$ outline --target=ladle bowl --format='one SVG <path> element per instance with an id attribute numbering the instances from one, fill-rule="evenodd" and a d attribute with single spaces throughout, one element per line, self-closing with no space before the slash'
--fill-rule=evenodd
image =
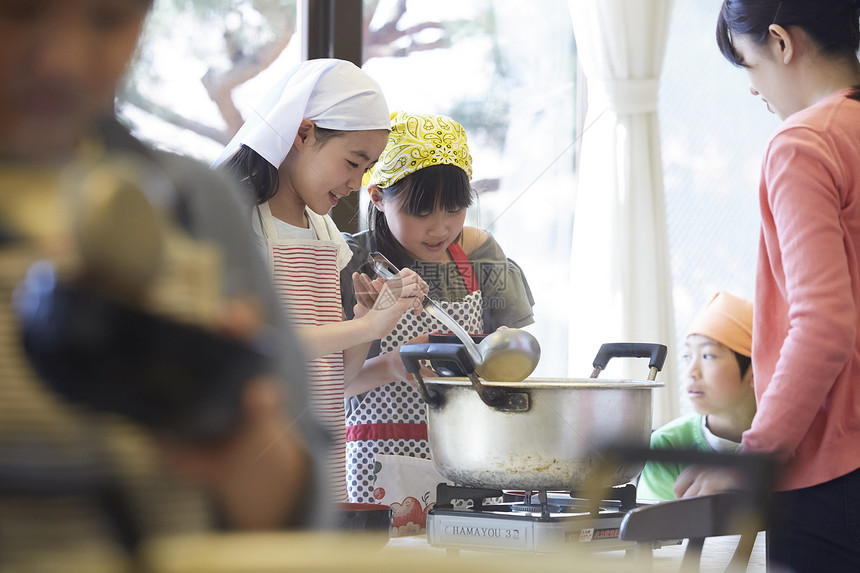
<path id="1" fill-rule="evenodd" d="M 519 382 L 531 375 L 538 363 L 540 356 L 540 345 L 534 336 L 523 330 L 512 328 L 506 328 L 495 331 L 482 340 L 477 346 L 482 358 L 481 362 L 476 365 L 476 373 L 485 380 L 492 380 L 506 382 Z"/>

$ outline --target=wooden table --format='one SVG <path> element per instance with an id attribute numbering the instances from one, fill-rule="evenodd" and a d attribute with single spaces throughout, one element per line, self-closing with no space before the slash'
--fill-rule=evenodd
<path id="1" fill-rule="evenodd" d="M 701 562 L 701 573 L 722 573 L 729 563 L 738 541 L 738 536 L 711 537 L 705 541 Z M 668 545 L 652 551 L 652 571 L 678 571 L 687 542 L 677 545 Z M 431 547 L 428 543 L 425 535 L 392 538 L 383 550 L 385 552 L 429 552 L 442 555 L 447 553 L 448 549 Z M 616 563 L 618 571 L 627 571 L 632 558 L 621 551 L 591 554 L 590 560 L 607 565 L 607 570 L 613 570 Z M 747 569 L 747 573 L 766 573 L 764 532 L 759 532 Z M 461 552 L 473 556 L 479 553 L 475 551 Z M 553 557 L 549 555 L 548 560 L 553 562 Z M 638 567 L 632 566 L 631 570 L 638 570 Z"/>
<path id="2" fill-rule="evenodd" d="M 622 551 L 599 553 L 563 549 L 558 554 L 548 555 L 519 552 L 513 553 L 464 551 L 450 555 L 448 550 L 430 547 L 424 535 L 390 539 L 384 547 L 375 536 L 364 538 L 359 534 L 303 533 L 218 534 L 175 536 L 152 542 L 144 550 L 143 570 L 149 573 L 304 573 L 401 573 L 406 570 L 415 573 L 641 573 L 679 572 L 684 545 L 665 546 L 654 551 L 650 561 L 641 561 L 642 557 L 629 557 Z M 722 572 L 728 563 L 736 542 L 736 537 L 709 538 L 704 545 L 701 567 L 701 573 Z M 747 572 L 761 573 L 765 572 L 763 534 L 759 535 Z"/>

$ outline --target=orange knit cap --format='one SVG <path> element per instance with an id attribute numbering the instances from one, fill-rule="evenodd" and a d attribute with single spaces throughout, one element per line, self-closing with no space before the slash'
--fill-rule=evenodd
<path id="1" fill-rule="evenodd" d="M 751 349 L 753 313 L 753 303 L 725 292 L 718 292 L 708 304 L 698 313 L 689 326 L 686 335 L 698 334 L 708 337 L 745 356 L 751 357 Z"/>

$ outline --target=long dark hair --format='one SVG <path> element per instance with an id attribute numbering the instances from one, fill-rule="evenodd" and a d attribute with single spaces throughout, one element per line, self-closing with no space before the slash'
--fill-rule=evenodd
<path id="1" fill-rule="evenodd" d="M 737 66 L 744 67 L 744 63 L 735 49 L 732 38 L 741 35 L 749 37 L 755 45 L 760 46 L 766 43 L 769 25 L 776 24 L 783 27 L 796 26 L 804 30 L 824 54 L 855 57 L 860 47 L 860 4 L 855 0 L 724 0 L 718 18 L 716 29 L 716 40 L 721 52 L 728 61 Z M 860 101 L 860 86 L 855 86 L 848 97 Z"/>
<path id="2" fill-rule="evenodd" d="M 402 212 L 411 215 L 421 215 L 433 212 L 437 208 L 451 211 L 469 207 L 472 203 L 474 193 L 467 174 L 463 169 L 454 165 L 442 164 L 423 168 L 410 174 L 388 187 L 381 190 L 385 201 L 392 201 L 402 199 L 399 206 Z M 376 249 L 384 253 L 396 266 L 401 267 L 411 264 L 411 259 L 390 231 L 383 213 L 372 205 L 367 216 L 372 242 Z"/>
<path id="3" fill-rule="evenodd" d="M 237 181 L 251 194 L 255 205 L 260 205 L 266 202 L 276 194 L 279 187 L 279 180 L 278 167 L 271 164 L 258 153 L 243 143 L 238 150 L 226 160 L 219 168 Z M 342 135 L 345 131 L 328 129 L 314 125 L 315 146 L 322 146 L 332 138 Z"/>

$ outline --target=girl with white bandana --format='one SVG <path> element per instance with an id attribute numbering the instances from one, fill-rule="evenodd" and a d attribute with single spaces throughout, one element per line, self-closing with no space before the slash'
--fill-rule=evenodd
<path id="1" fill-rule="evenodd" d="M 489 333 L 503 326 L 520 327 L 533 323 L 531 292 L 519 267 L 509 259 L 488 232 L 463 225 L 474 192 L 471 187 L 472 161 L 463 127 L 449 117 L 398 112 L 391 115 L 391 134 L 379 160 L 365 181 L 372 205 L 368 216 L 369 230 L 346 238 L 355 255 L 341 275 L 345 311 L 349 312 L 356 300 L 350 286 L 370 279 L 365 275 L 352 275 L 361 268 L 370 251 L 380 251 L 399 268 L 413 268 L 428 284 L 431 296 L 470 333 Z M 348 483 L 351 502 L 374 501 L 374 470 L 376 453 L 429 458 L 424 405 L 395 350 L 399 345 L 444 327 L 425 313 L 419 316 L 405 313 L 392 333 L 375 342 L 367 365 L 348 387 L 347 438 Z"/>
<path id="2" fill-rule="evenodd" d="M 384 286 L 377 282 L 380 303 L 370 309 L 359 305 L 354 320 L 345 321 L 340 304 L 339 272 L 351 258 L 351 252 L 328 214 L 337 201 L 359 188 L 363 174 L 374 164 L 386 143 L 389 129 L 387 105 L 377 83 L 353 63 L 334 59 L 316 59 L 297 65 L 269 92 L 214 164 L 232 174 L 248 189 L 254 206 L 250 222 L 266 255 L 283 307 L 294 319 L 307 356 L 312 407 L 330 433 L 334 443 L 329 464 L 334 501 L 346 501 L 344 454 L 344 383 L 362 367 L 371 340 L 387 335 L 403 313 L 414 307 L 420 313 L 420 301 L 426 286 L 414 272 L 406 270 Z"/>

